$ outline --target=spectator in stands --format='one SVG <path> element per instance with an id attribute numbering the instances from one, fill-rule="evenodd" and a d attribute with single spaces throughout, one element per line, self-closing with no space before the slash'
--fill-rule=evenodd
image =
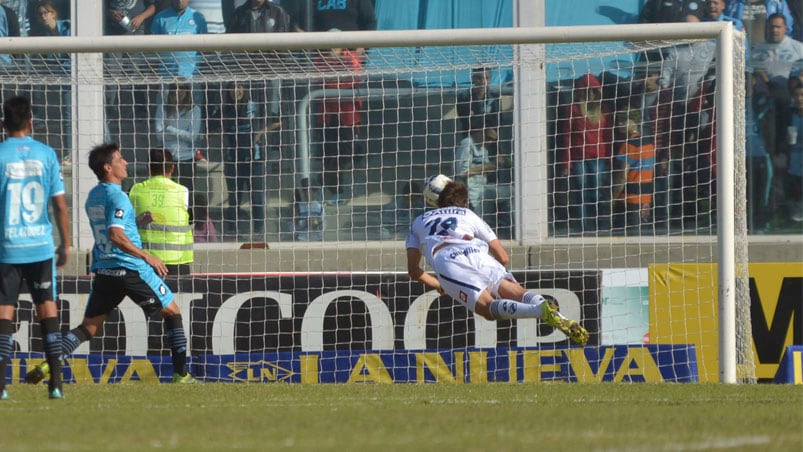
<path id="1" fill-rule="evenodd" d="M 193 210 L 193 238 L 195 243 L 207 243 L 218 242 L 217 230 L 209 215 L 209 210 L 207 205 L 203 202 L 204 196 L 196 194 L 194 197 L 195 203 Z"/>
<path id="2" fill-rule="evenodd" d="M 714 58 L 715 42 L 709 40 L 690 43 L 684 43 L 668 48 L 664 51 L 664 60 L 658 81 L 661 88 L 672 90 L 673 97 L 681 106 L 688 102 L 692 95 L 697 92 L 702 81 L 712 64 Z M 695 15 L 686 15 L 686 22 L 692 23 L 700 21 Z"/>
<path id="3" fill-rule="evenodd" d="M 176 164 L 176 180 L 193 192 L 194 183 L 193 181 L 195 161 L 204 159 L 196 147 L 201 139 L 201 110 L 193 101 L 190 84 L 185 82 L 171 84 L 168 89 L 165 102 L 157 107 L 154 124 L 157 142 L 163 147 L 169 150 Z"/>
<path id="4" fill-rule="evenodd" d="M 789 7 L 789 14 L 792 18 L 791 22 L 787 17 L 787 24 L 794 22 L 794 26 L 788 28 L 792 28 L 790 35 L 791 37 L 799 41 L 803 41 L 803 2 L 797 1 L 793 1 L 787 4 Z"/>
<path id="5" fill-rule="evenodd" d="M 740 17 L 733 17 L 725 14 L 725 10 L 728 2 L 725 0 L 707 0 L 707 7 L 705 16 L 703 18 L 704 21 L 721 21 L 726 20 L 731 22 L 734 24 L 734 28 L 739 31 L 744 31 L 745 29 Z"/>
<path id="6" fill-rule="evenodd" d="M 9 36 L 29 36 L 31 25 L 29 15 L 29 0 L 2 0 L 0 3 L 9 18 L 10 29 L 9 30 Z M 16 21 L 12 20 L 16 17 Z"/>
<path id="7" fill-rule="evenodd" d="M 676 198 L 672 202 L 677 215 L 683 215 L 683 224 L 687 226 L 707 226 L 714 204 L 712 196 L 715 192 L 716 158 L 716 128 L 714 110 L 715 103 L 716 79 L 715 72 L 712 68 L 706 76 L 702 85 L 689 101 L 683 118 L 675 118 L 674 126 L 682 132 L 682 141 L 673 144 L 674 150 L 681 153 L 672 154 L 672 160 L 680 157 L 680 161 L 674 160 L 669 163 L 680 165 L 670 167 L 670 171 L 678 170 L 675 191 Z"/>
<path id="8" fill-rule="evenodd" d="M 783 203 L 784 218 L 798 223 L 803 222 L 803 84 L 796 79 L 791 83 L 792 105 L 791 113 L 786 124 L 785 135 L 780 148 L 785 151 L 785 171 L 782 177 L 782 183 L 784 196 Z"/>
<path id="9" fill-rule="evenodd" d="M 2 9 L 5 14 L 6 18 L 6 26 L 7 34 L 4 36 L 11 37 L 17 37 L 21 36 L 20 19 L 14 6 L 3 4 L 3 0 L 0 0 L 0 9 Z M 27 6 L 26 9 L 27 12 Z"/>
<path id="10" fill-rule="evenodd" d="M 605 192 L 609 175 L 609 162 L 611 154 L 613 131 L 613 122 L 607 106 L 603 104 L 601 84 L 595 75 L 586 74 L 574 81 L 573 101 L 558 119 L 558 175 L 569 178 L 569 205 L 570 227 L 573 232 L 595 232 L 600 228 L 599 217 L 604 216 L 609 200 Z"/>
<path id="11" fill-rule="evenodd" d="M 794 14 L 790 8 L 787 0 L 764 0 L 764 12 L 767 18 L 777 13 L 783 15 L 788 26 L 787 34 L 793 37 L 793 28 L 795 23 Z M 730 0 L 723 11 L 726 16 L 737 18 L 745 18 L 744 13 L 749 0 Z M 758 0 L 753 0 L 753 3 L 758 3 Z M 797 0 L 791 4 L 799 3 Z"/>
<path id="12" fill-rule="evenodd" d="M 292 224 L 289 225 L 288 230 L 292 231 L 295 240 L 302 241 L 319 241 L 323 239 L 323 232 L 325 228 L 325 205 L 322 192 L 317 183 L 311 181 L 307 178 L 303 178 L 300 182 L 298 187 L 294 191 L 293 214 Z"/>
<path id="13" fill-rule="evenodd" d="M 157 4 L 165 0 L 104 0 L 104 35 L 142 35 L 150 31 L 151 21 L 157 10 Z M 107 122 L 105 123 L 107 135 L 111 134 L 111 127 L 119 127 L 117 120 L 121 118 L 147 118 L 147 94 L 144 89 L 131 85 L 130 91 L 110 86 L 105 87 L 106 114 Z M 129 67 L 133 65 L 141 65 L 138 58 L 131 58 L 128 54 L 104 53 L 104 63 L 109 67 Z M 126 112 L 120 111 L 124 104 Z"/>
<path id="14" fill-rule="evenodd" d="M 264 100 L 251 98 L 254 91 L 247 82 L 232 82 L 227 86 L 222 113 L 224 156 L 224 171 L 228 193 L 228 203 L 232 213 L 226 217 L 235 220 L 236 235 L 242 236 L 250 232 L 259 241 L 264 240 L 265 226 L 265 208 L 266 146 L 268 134 L 279 128 L 279 123 L 266 116 Z M 239 208 L 247 199 L 251 207 L 251 218 L 253 225 L 249 227 L 247 219 L 241 218 Z"/>
<path id="15" fill-rule="evenodd" d="M 190 195 L 187 188 L 171 179 L 175 169 L 175 165 L 171 153 L 165 149 L 154 148 L 149 151 L 149 179 L 135 184 L 130 190 L 129 197 L 135 211 L 137 228 L 141 237 L 143 250 L 162 260 L 168 270 L 167 274 L 175 276 L 188 276 L 191 272 L 191 264 L 194 260 L 190 208 Z M 173 293 L 179 290 L 174 278 L 169 285 Z"/>
<path id="16" fill-rule="evenodd" d="M 652 141 L 655 151 L 655 162 L 653 182 L 654 194 L 652 201 L 652 218 L 656 228 L 664 228 L 669 217 L 668 208 L 669 204 L 668 195 L 669 182 L 668 177 L 668 163 L 672 148 L 671 141 L 674 136 L 676 142 L 682 142 L 681 138 L 676 137 L 678 131 L 673 130 L 672 121 L 673 93 L 671 89 L 662 89 L 659 84 L 660 71 L 664 68 L 662 63 L 646 61 L 638 67 L 630 84 L 630 92 L 624 103 L 617 106 L 617 110 L 630 110 L 633 118 L 637 112 L 641 120 L 639 132 L 643 139 Z M 618 146 L 621 141 L 626 141 L 628 135 L 621 135 L 621 129 L 617 129 L 616 142 Z"/>
<path id="17" fill-rule="evenodd" d="M 151 33 L 157 35 L 163 34 L 176 35 L 187 35 L 204 34 L 208 32 L 206 20 L 203 15 L 189 6 L 190 0 L 172 0 L 170 6 L 156 14 L 151 25 Z M 197 51 L 184 51 L 162 55 L 161 75 L 165 75 L 190 79 L 194 76 L 197 68 Z"/>
<path id="18" fill-rule="evenodd" d="M 69 159 L 72 141 L 71 122 L 71 87 L 67 84 L 49 84 L 44 87 L 45 100 L 37 99 L 39 105 L 56 106 L 57 115 L 48 114 L 48 107 L 42 117 L 48 120 L 55 118 L 59 124 L 58 133 L 62 139 L 62 148 L 65 155 L 64 159 Z M 45 0 L 38 3 L 36 9 L 36 14 L 38 25 L 36 29 L 36 35 L 43 36 L 71 36 L 71 20 L 60 20 L 55 4 L 51 1 Z M 69 76 L 71 72 L 71 58 L 68 53 L 32 55 L 31 60 L 37 70 L 50 75 Z"/>
<path id="19" fill-rule="evenodd" d="M 455 180 L 462 182 L 467 186 L 469 199 L 469 208 L 488 221 L 496 215 L 495 203 L 497 198 L 495 185 L 489 182 L 489 174 L 497 170 L 497 165 L 491 160 L 488 147 L 496 143 L 498 137 L 496 127 L 486 127 L 484 115 L 471 117 L 471 124 L 468 136 L 461 140 L 456 149 L 454 173 Z"/>
<path id="20" fill-rule="evenodd" d="M 330 205 L 342 205 L 349 202 L 353 194 L 353 183 L 352 170 L 356 159 L 363 155 L 363 144 L 360 140 L 360 136 L 363 118 L 363 98 L 347 95 L 325 97 L 319 104 L 317 112 L 317 123 L 322 127 L 323 143 L 323 176 L 324 186 L 329 188 L 333 195 L 326 202 Z M 315 67 L 322 77 L 322 88 L 330 90 L 354 90 L 362 84 L 362 63 L 358 54 L 350 49 L 336 49 L 321 53 L 315 62 Z"/>
<path id="21" fill-rule="evenodd" d="M 751 54 L 750 64 L 758 81 L 767 85 L 777 98 L 788 99 L 788 92 L 787 88 L 788 78 L 794 64 L 803 60 L 803 43 L 792 38 L 787 35 L 788 28 L 784 15 L 777 13 L 768 17 L 767 35 L 765 43 L 761 43 L 754 47 Z"/>
<path id="22" fill-rule="evenodd" d="M 769 231 L 772 216 L 770 199 L 773 175 L 772 161 L 754 113 L 752 98 L 753 88 L 756 83 L 756 78 L 749 71 L 746 75 L 745 116 L 746 158 L 747 174 L 746 178 L 747 186 L 746 190 L 748 233 L 764 233 Z"/>
<path id="23" fill-rule="evenodd" d="M 5 6 L 0 5 L 1 6 L 0 11 L 0 37 L 7 37 L 14 36 L 11 34 L 11 30 L 14 18 L 10 17 Z M 12 56 L 9 54 L 0 54 L 0 65 L 12 65 Z"/>
<path id="24" fill-rule="evenodd" d="M 306 28 L 315 31 L 327 31 L 333 29 L 345 31 L 371 31 L 377 29 L 377 24 L 373 1 L 369 0 L 325 0 L 314 2 L 312 14 L 313 26 Z M 366 53 L 364 48 L 353 49 L 361 58 Z"/>
<path id="25" fill-rule="evenodd" d="M 157 3 L 162 0 L 105 0 L 104 35 L 124 35 L 128 34 L 141 35 L 150 30 L 151 20 L 157 11 Z"/>
<path id="26" fill-rule="evenodd" d="M 401 233 L 405 235 L 409 232 L 413 219 L 424 212 L 425 208 L 424 200 L 422 194 L 422 188 L 419 182 L 414 180 L 405 182 L 400 192 L 396 194 L 390 202 L 382 206 L 381 215 L 381 221 L 380 238 L 389 240 L 399 238 Z"/>
<path id="27" fill-rule="evenodd" d="M 655 164 L 655 146 L 650 138 L 641 135 L 641 116 L 638 110 L 630 110 L 616 113 L 615 120 L 616 134 L 625 139 L 619 143 L 613 161 L 612 186 L 612 197 L 613 225 L 615 229 L 624 228 L 626 232 L 640 232 L 642 227 L 651 224 L 652 220 Z"/>
<path id="28" fill-rule="evenodd" d="M 754 96 L 760 129 L 766 143 L 769 147 L 768 151 L 773 155 L 780 154 L 776 149 L 776 143 L 781 142 L 785 134 L 785 113 L 788 109 L 790 96 L 788 85 L 790 73 L 793 69 L 796 62 L 803 60 L 803 43 L 787 36 L 786 18 L 781 14 L 774 14 L 767 19 L 767 41 L 752 48 L 749 64 L 753 71 L 756 82 Z"/>
<path id="29" fill-rule="evenodd" d="M 42 36 L 71 36 L 71 24 L 70 20 L 63 20 L 59 19 L 58 12 L 53 2 L 46 0 L 38 3 L 36 14 L 38 21 L 37 35 Z M 69 73 L 71 65 L 69 54 L 50 54 L 44 57 L 46 62 L 55 62 L 61 69 L 63 73 Z M 55 66 L 48 68 L 52 72 L 58 72 Z"/>
<path id="30" fill-rule="evenodd" d="M 705 6 L 705 0 L 648 0 L 644 5 L 640 14 L 639 19 L 639 23 L 655 23 L 684 22 L 687 15 L 694 15 L 701 19 L 703 17 Z"/>
<path id="31" fill-rule="evenodd" d="M 461 131 L 467 134 L 470 129 L 470 118 L 483 117 L 486 127 L 491 127 L 498 128 L 500 124 L 499 116 L 500 114 L 500 92 L 498 88 L 490 86 L 491 73 L 489 67 L 479 66 L 472 69 L 471 74 L 472 87 L 457 94 L 457 114 L 460 121 Z"/>
<path id="32" fill-rule="evenodd" d="M 266 0 L 248 0 L 234 10 L 226 29 L 226 33 L 281 33 L 295 31 L 291 26 L 291 19 L 289 15 L 281 6 Z M 263 100 L 267 102 L 267 110 L 274 124 L 270 124 L 271 129 L 277 129 L 281 127 L 280 119 L 281 115 L 280 107 L 282 79 L 274 79 L 269 82 L 269 95 Z M 282 66 L 282 59 L 289 58 L 288 54 L 284 52 L 278 52 L 274 55 L 266 56 L 270 65 Z"/>
<path id="33" fill-rule="evenodd" d="M 234 10 L 226 28 L 226 33 L 261 33 L 284 32 L 292 31 L 290 23 L 291 19 L 288 13 L 280 6 L 267 0 L 247 0 Z"/>

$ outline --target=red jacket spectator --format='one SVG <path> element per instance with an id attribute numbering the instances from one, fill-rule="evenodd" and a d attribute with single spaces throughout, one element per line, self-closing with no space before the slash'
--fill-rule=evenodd
<path id="1" fill-rule="evenodd" d="M 344 49 L 333 49 L 332 51 L 322 54 L 315 65 L 318 71 L 324 73 L 335 73 L 339 75 L 325 75 L 321 86 L 325 89 L 354 90 L 362 84 L 362 77 L 356 74 L 362 71 L 362 61 L 355 51 Z M 349 126 L 358 129 L 362 122 L 363 99 L 349 96 L 337 97 L 326 96 L 322 102 L 319 111 L 318 124 L 328 127 Z"/>
<path id="2" fill-rule="evenodd" d="M 602 93 L 600 81 L 593 74 L 586 74 L 575 81 L 574 101 L 568 108 L 558 123 L 559 141 L 559 161 L 564 164 L 567 171 L 571 168 L 572 162 L 584 159 L 610 158 L 613 135 L 613 126 L 610 110 L 602 101 Z"/>

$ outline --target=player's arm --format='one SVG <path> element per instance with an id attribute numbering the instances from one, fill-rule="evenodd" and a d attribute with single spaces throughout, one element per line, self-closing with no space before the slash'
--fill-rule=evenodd
<path id="1" fill-rule="evenodd" d="M 158 275 L 163 276 L 167 274 L 167 269 L 164 263 L 158 258 L 147 253 L 133 244 L 125 233 L 122 227 L 109 227 L 109 240 L 117 247 L 124 252 L 131 255 L 142 259 L 155 270 Z"/>
<path id="2" fill-rule="evenodd" d="M 420 265 L 421 255 L 420 251 L 416 248 L 407 248 L 407 262 L 408 274 L 411 278 L 420 282 L 436 290 L 443 295 L 444 292 L 437 278 L 423 271 Z"/>
<path id="3" fill-rule="evenodd" d="M 69 229 L 69 215 L 65 195 L 62 194 L 51 197 L 51 202 L 56 224 L 60 238 L 60 244 L 56 251 L 56 265 L 60 268 L 67 264 L 71 246 L 71 239 Z"/>
<path id="4" fill-rule="evenodd" d="M 489 242 L 489 251 L 492 256 L 504 266 L 507 266 L 509 263 L 509 256 L 507 252 L 499 239 L 495 239 Z"/>

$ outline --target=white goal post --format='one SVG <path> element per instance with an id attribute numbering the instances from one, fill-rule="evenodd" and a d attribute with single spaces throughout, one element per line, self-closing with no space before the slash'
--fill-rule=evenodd
<path id="1" fill-rule="evenodd" d="M 695 323 L 713 328 L 699 333 L 690 325 L 678 342 L 696 342 L 699 336 L 716 335 L 716 346 L 696 345 L 700 371 L 724 383 L 754 381 L 744 213 L 744 53 L 742 41 L 729 22 L 714 23 L 364 32 L 116 37 L 0 38 L 4 51 L 19 57 L 60 52 L 71 55 L 72 71 L 69 75 L 33 75 L 22 69 L 0 73 L 0 84 L 25 86 L 33 94 L 41 84 L 71 85 L 71 122 L 70 177 L 74 244 L 85 254 L 93 244 L 86 216 L 79 208 L 96 182 L 84 159 L 90 147 L 116 134 L 121 135 L 123 118 L 108 119 L 103 95 L 116 90 L 118 96 L 131 96 L 131 111 L 137 112 L 136 90 L 149 84 L 169 84 L 148 64 L 161 53 L 195 51 L 214 69 L 191 80 L 209 100 L 203 114 L 223 123 L 213 107 L 225 108 L 225 84 L 234 81 L 259 85 L 265 92 L 273 79 L 289 80 L 308 89 L 323 76 L 307 66 L 288 64 L 269 69 L 264 62 L 237 59 L 251 51 L 276 64 L 275 55 L 335 48 L 369 48 L 367 58 L 386 59 L 388 64 L 364 67 L 362 76 L 393 79 L 396 85 L 346 87 L 319 90 L 316 96 L 337 97 L 343 102 L 364 99 L 367 116 L 377 115 L 389 96 L 398 104 L 425 97 L 427 104 L 422 108 L 448 113 L 449 108 L 428 101 L 453 96 L 464 87 L 421 83 L 399 85 L 396 79 L 436 70 L 449 77 L 468 73 L 478 64 L 511 72 L 506 88 L 510 104 L 510 154 L 509 235 L 506 242 L 514 248 L 513 270 L 523 272 L 619 269 L 630 266 L 656 269 L 654 274 L 669 275 L 672 263 L 689 264 L 691 273 L 698 262 L 716 266 L 715 287 L 681 287 L 680 292 L 661 293 L 652 273 L 649 282 L 650 297 L 679 298 L 683 311 L 703 299 L 717 302 L 712 315 L 710 306 L 699 307 Z M 547 117 L 549 97 L 565 98 L 566 89 L 549 83 L 549 65 L 571 68 L 569 80 L 576 79 L 598 62 L 610 69 L 609 60 L 646 52 L 709 40 L 715 41 L 716 85 L 710 110 L 714 113 L 716 160 L 708 162 L 707 178 L 716 173 L 716 187 L 703 196 L 714 205 L 697 209 L 698 215 L 715 214 L 714 226 L 706 229 L 672 229 L 634 234 L 560 233 L 554 227 L 551 151 L 558 139 L 551 125 L 562 118 Z M 354 233 L 357 223 L 374 221 L 367 189 L 365 199 L 346 207 L 326 207 L 327 231 L 320 244 L 308 236 L 282 235 L 281 225 L 268 250 L 241 251 L 239 242 L 196 245 L 194 274 L 224 278 L 242 273 L 294 278 L 312 274 L 337 277 L 342 272 L 397 275 L 404 279 L 403 232 L 388 237 Z M 276 172 L 283 176 L 274 191 L 285 204 L 292 205 L 303 179 L 308 181 L 313 153 L 305 143 L 313 137 L 314 119 L 305 113 L 317 99 L 298 97 L 291 104 L 299 116 L 282 135 L 294 152 L 278 157 Z M 414 153 L 395 156 L 391 168 L 381 167 L 382 181 L 372 181 L 369 173 L 363 184 L 383 188 L 453 167 L 454 162 Z M 426 335 L 426 328 L 382 314 L 383 297 L 369 298 L 346 293 L 364 302 L 373 327 L 373 349 L 391 353 L 399 334 Z M 459 56 L 461 48 L 480 49 L 464 59 L 421 60 L 414 66 L 392 65 L 426 49 L 439 49 Z M 268 283 L 257 291 L 260 297 L 276 299 L 282 319 L 293 317 L 293 303 L 281 295 L 284 282 Z M 422 150 L 430 153 L 431 133 L 386 138 L 371 118 L 365 126 L 372 140 L 423 141 Z M 237 315 L 222 310 L 196 329 L 210 335 L 222 335 Z M 120 63 L 104 63 L 104 55 L 143 55 L 145 70 L 127 72 Z M 320 338 L 288 347 L 300 353 L 301 366 L 311 366 L 308 353 L 330 351 Z M 493 347 L 496 330 L 475 320 L 474 347 Z M 232 340 L 198 338 L 189 342 L 210 343 L 209 350 L 241 353 Z M 297 333 L 302 339 L 326 334 L 324 324 L 306 320 Z M 402 118 L 401 107 L 395 107 L 395 123 L 415 131 L 419 117 Z M 488 60 L 489 47 L 507 46 L 512 50 L 498 60 Z M 550 54 L 549 46 L 578 45 L 559 58 Z M 327 306 L 324 294 L 308 301 L 324 316 Z M 414 295 L 404 284 L 410 303 L 434 299 L 432 294 Z M 677 323 L 677 307 L 669 306 L 659 317 Z M 538 345 L 519 329 L 517 347 Z M 426 340 L 404 339 L 404 346 L 432 348 Z M 640 64 L 635 58 L 614 69 L 632 71 Z M 149 349 L 125 344 L 125 353 L 138 354 Z M 206 185 L 209 199 L 218 196 L 210 178 Z M 244 69 L 225 70 L 225 62 L 240 62 Z M 256 352 L 284 351 L 267 344 Z M 185 315 L 186 331 L 193 329 L 191 315 Z M 368 362 L 362 362 L 363 374 L 373 375 Z M 153 98 L 147 98 L 146 114 L 152 114 Z M 184 307 L 191 310 L 193 297 L 183 298 Z M 700 294 L 713 288 L 715 301 Z M 603 43 L 625 43 L 615 51 Z M 703 362 L 713 352 L 717 362 Z M 398 174 L 397 179 L 386 179 L 384 174 Z M 293 209 L 290 224 L 300 214 Z M 72 294 L 76 303 L 84 294 Z M 203 154 L 216 150 L 199 147 Z M 378 204 L 390 199 L 383 193 Z M 695 183 L 706 185 L 702 175 Z M 247 73 L 248 68 L 266 73 Z M 142 147 L 155 147 L 149 140 Z M 363 171 L 371 173 L 370 162 Z M 79 319 L 70 317 L 72 327 Z"/>

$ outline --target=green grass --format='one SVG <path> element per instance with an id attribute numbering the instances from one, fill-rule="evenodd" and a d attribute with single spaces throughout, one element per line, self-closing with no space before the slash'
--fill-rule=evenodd
<path id="1" fill-rule="evenodd" d="M 0 402 L 0 451 L 61 450 L 211 450 L 468 451 L 572 450 L 577 451 L 696 451 L 700 450 L 803 451 L 803 386 L 779 385 L 655 384 L 499 384 L 473 385 L 416 384 L 403 385 L 204 384 L 200 385 L 138 384 L 93 385 L 65 385 L 65 400 L 48 401 L 45 386 L 8 385 L 12 400 Z"/>

